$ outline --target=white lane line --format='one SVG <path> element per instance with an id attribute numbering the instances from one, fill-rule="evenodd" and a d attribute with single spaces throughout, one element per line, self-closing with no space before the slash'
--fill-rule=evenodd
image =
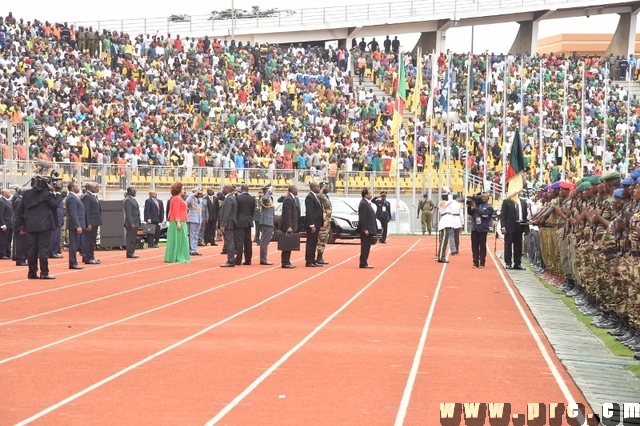
<path id="1" fill-rule="evenodd" d="M 95 265 L 88 268 L 83 271 L 68 271 L 64 272 L 56 273 L 56 277 L 69 274 L 81 274 L 85 271 L 94 270 L 120 265 L 124 265 L 132 263 L 140 262 L 135 260 L 130 260 L 122 262 L 115 263 Z M 1 287 L 13 284 L 22 283 L 29 281 L 26 277 L 22 279 L 16 280 L 0 284 L 0 288 Z M 153 259 L 156 258 L 165 256 L 163 255 L 157 255 L 146 258 L 141 259 L 143 260 Z M 108 256 L 102 257 L 103 258 L 110 258 L 116 256 Z M 62 262 L 63 264 L 68 266 L 68 262 Z M 27 269 L 25 268 L 20 270 L 27 272 Z"/>
<path id="2" fill-rule="evenodd" d="M 421 238 L 408 249 L 400 256 L 382 271 L 372 280 L 339 308 L 328 317 L 310 333 L 286 353 L 229 403 L 214 417 L 206 423 L 206 426 L 210 426 L 214 425 L 219 421 L 235 407 L 256 388 L 279 367 L 312 338 L 319 332 L 332 320 L 343 311 L 369 288 L 392 267 L 396 264 L 406 255 L 419 243 Z"/>
<path id="3" fill-rule="evenodd" d="M 275 267 L 264 269 L 259 272 L 217 286 L 157 307 L 127 317 L 116 321 L 111 322 L 59 340 L 50 343 L 30 350 L 5 359 L 0 360 L 0 365 L 57 345 L 118 324 L 183 302 L 242 281 L 257 276 L 274 269 Z M 192 273 L 146 285 L 138 288 L 110 295 L 90 301 L 77 304 L 25 318 L 2 323 L 0 325 L 8 324 L 68 309 L 108 298 L 139 289 L 191 277 L 196 275 L 214 270 L 219 268 L 219 266 L 193 272 Z M 304 257 L 299 257 L 293 261 L 304 259 Z M 325 251 L 332 250 L 330 248 Z"/>
<path id="4" fill-rule="evenodd" d="M 6 325 L 29 320 L 43 316 L 64 311 L 70 309 L 86 305 L 118 296 L 140 290 L 161 284 L 185 278 L 185 274 L 181 276 L 147 284 L 115 293 L 67 306 L 21 318 L 0 322 L 0 326 Z M 220 267 L 212 267 L 187 275 L 190 276 L 209 271 L 219 268 Z M 253 259 L 258 259 L 260 255 L 256 255 L 251 258 Z M 278 251 L 273 251 L 268 253 L 271 254 L 275 253 Z M 202 258 L 195 259 L 200 260 L 209 256 L 205 256 Z M 330 248 L 325 251 L 332 250 Z"/>
<path id="5" fill-rule="evenodd" d="M 49 289 L 24 294 L 3 299 L 0 299 L 0 303 L 3 303 L 28 297 L 40 295 L 65 289 L 77 287 L 102 281 L 114 279 L 151 271 L 175 265 L 174 263 L 168 263 L 144 269 L 138 269 L 133 271 L 111 276 L 107 276 L 100 278 L 98 278 L 64 286 L 51 288 Z M 209 255 L 207 256 L 203 256 L 193 260 L 195 262 L 201 261 L 208 258 L 213 255 Z"/>
<path id="6" fill-rule="evenodd" d="M 415 384 L 420 363 L 424 350 L 428 333 L 435 309 L 437 301 L 442 284 L 444 275 L 448 264 L 444 263 L 432 299 L 419 341 L 401 400 L 394 424 L 396 426 L 403 426 L 409 405 L 413 388 Z"/>
<path id="7" fill-rule="evenodd" d="M 496 267 L 515 304 L 529 331 L 533 337 L 546 363 L 558 385 L 563 394 L 567 404 L 575 404 L 575 400 L 557 368 L 550 356 L 546 348 L 542 342 L 537 332 L 525 312 L 520 302 L 516 296 L 512 287 L 509 283 L 504 274 L 501 265 L 499 265 L 496 259 L 489 249 L 488 247 L 487 251 Z"/>
<path id="8" fill-rule="evenodd" d="M 355 258 L 359 257 L 359 253 L 329 268 L 322 268 L 322 271 L 291 286 L 261 301 L 207 327 L 133 364 L 78 392 L 18 423 L 14 426 L 23 426 L 41 418 L 46 415 L 94 390 L 139 367 L 172 350 L 179 347 L 234 319 L 263 305 L 291 291 L 341 265 Z"/>
<path id="9" fill-rule="evenodd" d="M 52 263 L 52 259 L 49 260 L 50 268 L 51 269 L 55 268 L 58 265 L 62 265 L 67 266 L 69 262 L 64 262 L 65 257 L 53 261 Z M 24 272 L 29 269 L 25 267 L 20 267 L 16 266 L 16 268 L 3 271 L 3 273 L 9 273 Z M 100 256 L 101 260 L 102 259 L 110 258 L 123 256 L 120 254 L 112 254 L 107 256 Z M 14 281 L 6 283 L 0 284 L 0 287 L 13 283 L 17 283 L 19 281 Z M 68 273 L 73 273 L 73 270 L 68 272 L 63 272 L 59 274 L 55 276 Z M 69 252 L 67 251 L 63 251 L 63 255 Z M 16 261 L 12 260 L 9 262 L 12 263 Z M 23 282 L 26 279 L 22 279 Z"/>

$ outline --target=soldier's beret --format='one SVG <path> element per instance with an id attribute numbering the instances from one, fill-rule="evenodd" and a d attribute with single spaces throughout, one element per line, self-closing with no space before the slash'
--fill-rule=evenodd
<path id="1" fill-rule="evenodd" d="M 559 181 L 557 181 L 550 185 L 549 189 L 552 190 L 559 189 L 560 187 L 561 182 Z"/>
<path id="2" fill-rule="evenodd" d="M 619 179 L 621 179 L 621 174 L 618 172 L 611 172 L 609 173 L 608 173 L 602 177 L 603 181 L 609 181 Z"/>
<path id="3" fill-rule="evenodd" d="M 570 182 L 563 181 L 561 182 L 560 183 L 560 188 L 563 189 L 571 190 L 574 189 L 575 185 L 574 184 Z"/>
<path id="4" fill-rule="evenodd" d="M 623 193 L 622 195 L 623 190 L 620 188 L 617 189 L 613 191 L 615 192 L 613 193 L 614 197 L 622 199 L 623 197 Z"/>
<path id="5" fill-rule="evenodd" d="M 640 168 L 637 168 L 631 172 L 630 177 L 634 180 L 638 180 L 636 179 L 640 178 Z"/>
<path id="6" fill-rule="evenodd" d="M 629 186 L 633 184 L 634 180 L 629 176 L 626 177 L 626 178 L 621 181 L 621 185 L 624 186 Z"/>
<path id="7" fill-rule="evenodd" d="M 640 178 L 639 176 L 636 180 L 636 184 L 639 185 L 640 185 Z"/>

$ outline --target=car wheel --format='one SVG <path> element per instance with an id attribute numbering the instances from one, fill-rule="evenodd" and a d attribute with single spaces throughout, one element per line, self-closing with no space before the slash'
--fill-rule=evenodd
<path id="1" fill-rule="evenodd" d="M 332 232 L 331 232 L 328 239 L 327 243 L 330 244 L 334 244 L 337 238 L 337 234 Z"/>

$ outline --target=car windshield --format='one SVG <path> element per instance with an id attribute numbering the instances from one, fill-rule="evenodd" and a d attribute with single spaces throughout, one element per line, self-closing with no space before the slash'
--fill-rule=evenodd
<path id="1" fill-rule="evenodd" d="M 352 200 L 348 200 L 332 199 L 332 213 L 343 213 L 350 214 L 357 213 L 357 204 L 353 203 Z"/>

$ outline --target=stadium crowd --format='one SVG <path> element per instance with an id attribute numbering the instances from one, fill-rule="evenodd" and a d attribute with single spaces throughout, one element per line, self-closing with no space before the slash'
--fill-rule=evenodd
<path id="1" fill-rule="evenodd" d="M 381 170 L 385 167 L 412 169 L 416 150 L 416 166 L 420 172 L 429 164 L 438 168 L 449 158 L 458 169 L 466 165 L 472 174 L 500 182 L 503 149 L 508 150 L 516 128 L 521 125 L 525 155 L 531 181 L 557 182 L 562 177 L 614 170 L 626 174 L 625 162 L 628 132 L 630 165 L 640 159 L 640 106 L 635 96 L 628 101 L 627 85 L 618 80 L 638 77 L 635 58 L 559 55 L 443 54 L 418 58 L 408 51 L 404 56 L 408 91 L 421 90 L 417 127 L 411 118 L 402 125 L 398 139 L 390 133 L 398 75 L 399 41 L 391 39 L 354 42 L 352 49 L 272 45 L 170 35 L 133 35 L 72 25 L 17 19 L 10 14 L 0 21 L 0 117 L 29 124 L 29 142 L 15 146 L 15 159 L 40 159 L 57 162 L 113 164 L 114 173 L 122 173 L 127 164 L 135 170 L 146 165 L 179 166 L 189 175 L 192 167 L 205 166 L 240 171 L 248 167 L 275 170 L 304 169 L 331 178 L 341 171 Z M 353 77 L 362 68 L 387 95 L 379 97 Z M 416 88 L 417 60 L 423 60 L 423 87 Z M 1 159 L 9 158 L 6 136 L 0 132 Z M 446 81 L 451 84 L 448 100 L 439 95 Z M 582 104 L 584 108 L 586 140 L 582 141 Z M 586 160 L 583 165 L 579 154 L 584 145 Z M 430 78 L 435 71 L 437 79 L 432 91 Z M 428 100 L 433 93 L 431 112 Z"/>

